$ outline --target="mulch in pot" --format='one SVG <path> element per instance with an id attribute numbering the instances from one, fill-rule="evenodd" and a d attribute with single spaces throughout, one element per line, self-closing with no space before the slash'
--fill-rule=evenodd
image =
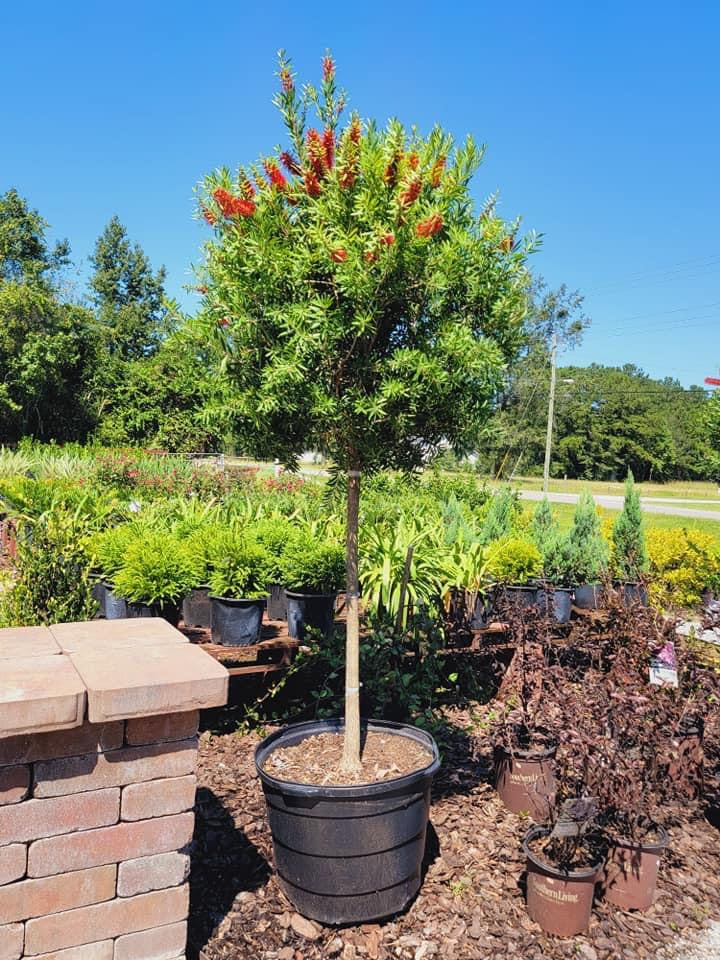
<path id="1" fill-rule="evenodd" d="M 688 803 L 671 811 L 670 845 L 660 865 L 657 900 L 647 912 L 630 915 L 600 901 L 595 905 L 587 934 L 563 941 L 547 936 L 527 915 L 524 891 L 525 859 L 521 844 L 529 823 L 504 809 L 491 784 L 492 757 L 489 744 L 473 761 L 470 740 L 471 716 L 466 712 L 452 711 L 448 736 L 441 746 L 444 761 L 435 781 L 423 886 L 406 914 L 386 922 L 337 929 L 325 928 L 296 914 L 280 889 L 272 870 L 272 845 L 261 787 L 255 771 L 253 753 L 260 735 L 202 734 L 198 774 L 199 788 L 192 875 L 188 960 L 429 960 L 480 960 L 581 958 L 587 960 L 652 960 L 661 948 L 673 944 L 720 915 L 720 834 L 703 816 L 703 806 Z M 717 788 L 714 770 L 712 790 Z"/>

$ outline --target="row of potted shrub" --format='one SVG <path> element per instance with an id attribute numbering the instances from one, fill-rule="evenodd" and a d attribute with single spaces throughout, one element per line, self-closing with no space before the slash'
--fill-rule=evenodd
<path id="1" fill-rule="evenodd" d="M 291 635 L 302 638 L 306 625 L 327 630 L 332 621 L 335 598 L 344 576 L 344 550 L 338 543 L 276 518 L 245 525 L 213 523 L 201 526 L 187 537 L 168 529 L 153 529 L 138 521 L 112 526 L 93 537 L 87 547 L 97 578 L 96 594 L 105 617 L 162 616 L 177 625 L 182 612 L 189 626 L 212 626 L 214 641 L 228 645 L 248 645 L 259 640 L 264 606 L 271 603 L 270 616 L 287 617 Z"/>

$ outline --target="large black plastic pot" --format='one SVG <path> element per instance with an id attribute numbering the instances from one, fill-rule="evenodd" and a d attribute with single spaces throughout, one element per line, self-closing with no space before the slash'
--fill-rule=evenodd
<path id="1" fill-rule="evenodd" d="M 574 592 L 575 604 L 578 608 L 594 610 L 600 608 L 602 604 L 602 597 L 603 589 L 601 584 L 583 584 L 575 587 Z"/>
<path id="2" fill-rule="evenodd" d="M 108 591 L 108 585 L 103 581 L 98 579 L 93 582 L 91 589 L 91 595 L 98 605 L 98 612 L 95 617 L 105 617 L 106 615 L 105 609 L 106 595 Z"/>
<path id="3" fill-rule="evenodd" d="M 499 588 L 499 596 L 500 602 L 517 608 L 524 609 L 534 606 L 537 602 L 538 586 L 530 584 L 522 585 L 504 585 Z"/>
<path id="4" fill-rule="evenodd" d="M 273 583 L 268 586 L 269 596 L 268 594 L 267 607 L 268 619 L 273 620 L 287 620 L 287 597 L 284 587 L 278 583 Z"/>
<path id="5" fill-rule="evenodd" d="M 212 624 L 212 606 L 209 594 L 209 587 L 201 586 L 190 590 L 184 597 L 182 605 L 182 617 L 186 627 L 210 628 Z"/>
<path id="6" fill-rule="evenodd" d="M 630 606 L 637 604 L 644 607 L 648 606 L 648 596 L 647 589 L 644 583 L 637 581 L 622 581 L 617 585 L 622 594 L 625 605 Z"/>
<path id="7" fill-rule="evenodd" d="M 334 622 L 335 602 L 336 594 L 314 594 L 286 591 L 288 633 L 291 638 L 304 641 L 307 628 L 313 628 L 320 631 L 326 636 L 330 634 Z"/>
<path id="8" fill-rule="evenodd" d="M 274 749 L 295 745 L 309 737 L 327 732 L 343 733 L 343 723 L 338 720 L 305 722 L 287 727 L 266 738 L 256 749 L 255 760 L 265 795 L 273 841 L 276 868 L 286 894 L 300 914 L 328 924 L 363 923 L 396 914 L 406 907 L 420 888 L 430 801 L 431 782 L 440 765 L 438 749 L 431 735 L 417 728 L 388 721 L 366 721 L 363 729 L 402 736 L 420 743 L 431 752 L 432 762 L 425 768 L 394 780 L 353 786 L 308 785 L 281 781 L 263 771 L 264 762 Z"/>
<path id="9" fill-rule="evenodd" d="M 171 625 L 177 627 L 180 619 L 180 604 L 167 602 L 161 605 L 159 603 L 147 604 L 139 602 L 130 602 L 126 602 L 127 618 L 139 618 L 154 617 L 166 619 Z"/>
<path id="10" fill-rule="evenodd" d="M 246 646 L 259 643 L 264 606 L 264 599 L 239 599 L 211 596 L 212 608 L 212 639 L 214 643 L 230 646 Z"/>
<path id="11" fill-rule="evenodd" d="M 557 624 L 563 624 L 570 621 L 572 608 L 572 590 L 568 588 L 547 586 L 543 585 L 538 588 L 537 597 L 537 604 L 541 611 L 551 617 Z"/>
<path id="12" fill-rule="evenodd" d="M 104 604 L 104 611 L 106 619 L 110 620 L 119 619 L 124 619 L 128 617 L 128 605 L 124 598 L 117 596 L 113 591 L 111 585 L 106 585 Z"/>

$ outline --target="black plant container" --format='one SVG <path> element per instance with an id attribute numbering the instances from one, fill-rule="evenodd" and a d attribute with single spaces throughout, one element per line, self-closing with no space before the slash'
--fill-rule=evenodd
<path id="1" fill-rule="evenodd" d="M 106 585 L 104 604 L 104 610 L 105 618 L 109 620 L 120 619 L 124 619 L 130 616 L 128 612 L 128 605 L 124 598 L 120 597 L 114 593 L 111 585 Z"/>
<path id="2" fill-rule="evenodd" d="M 264 606 L 264 599 L 239 599 L 211 596 L 212 606 L 212 642 L 228 646 L 248 646 L 258 643 L 260 639 Z"/>
<path id="3" fill-rule="evenodd" d="M 287 611 L 288 633 L 291 638 L 303 641 L 308 627 L 318 630 L 326 636 L 330 634 L 334 622 L 335 604 L 336 594 L 314 594 L 286 591 L 287 603 Z"/>
<path id="4" fill-rule="evenodd" d="M 269 620 L 287 620 L 287 613 L 288 603 L 285 589 L 281 584 L 273 583 L 268 586 L 267 614 Z"/>
<path id="5" fill-rule="evenodd" d="M 432 780 L 440 765 L 437 746 L 431 736 L 415 727 L 384 721 L 369 721 L 363 726 L 366 730 L 390 733 L 420 742 L 430 751 L 433 759 L 427 767 L 400 778 L 383 782 L 352 786 L 307 785 L 281 781 L 263 771 L 263 763 L 274 749 L 295 745 L 308 737 L 328 732 L 343 733 L 343 723 L 338 720 L 304 722 L 279 730 L 256 748 L 255 760 L 266 798 L 277 871 L 286 894 L 300 914 L 327 924 L 364 923 L 402 912 L 420 889 Z"/>
<path id="6" fill-rule="evenodd" d="M 162 606 L 158 603 L 148 604 L 126 601 L 126 618 L 141 618 L 154 617 L 166 619 L 173 626 L 177 627 L 180 619 L 180 608 L 179 604 L 166 602 Z"/>
<path id="7" fill-rule="evenodd" d="M 601 584 L 586 584 L 577 585 L 574 589 L 574 598 L 575 606 L 581 609 L 585 609 L 594 610 L 602 607 L 604 590 Z"/>
<path id="8" fill-rule="evenodd" d="M 212 624 L 212 606 L 209 594 L 209 587 L 201 586 L 190 590 L 184 597 L 182 605 L 182 617 L 186 627 L 210 628 Z"/>
<path id="9" fill-rule="evenodd" d="M 539 586 L 537 594 L 537 603 L 542 613 L 551 617 L 556 623 L 563 624 L 570 621 L 572 609 L 572 590 L 568 588 L 547 586 Z"/>

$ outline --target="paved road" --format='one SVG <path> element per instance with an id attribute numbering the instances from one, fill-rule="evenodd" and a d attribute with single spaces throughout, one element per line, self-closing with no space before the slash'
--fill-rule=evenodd
<path id="1" fill-rule="evenodd" d="M 684 506 L 676 506 L 677 501 L 648 498 L 641 498 L 641 504 L 644 512 L 698 519 L 714 520 L 720 522 L 720 510 L 701 509 Z M 594 496 L 595 502 L 606 509 L 615 510 L 622 510 L 624 496 L 599 494 Z M 578 494 L 570 493 L 551 493 L 546 494 L 550 502 L 572 504 L 577 503 Z M 524 499 L 534 501 L 541 501 L 545 495 L 541 491 L 521 490 L 519 495 Z M 682 504 L 694 501 L 681 501 Z"/>

